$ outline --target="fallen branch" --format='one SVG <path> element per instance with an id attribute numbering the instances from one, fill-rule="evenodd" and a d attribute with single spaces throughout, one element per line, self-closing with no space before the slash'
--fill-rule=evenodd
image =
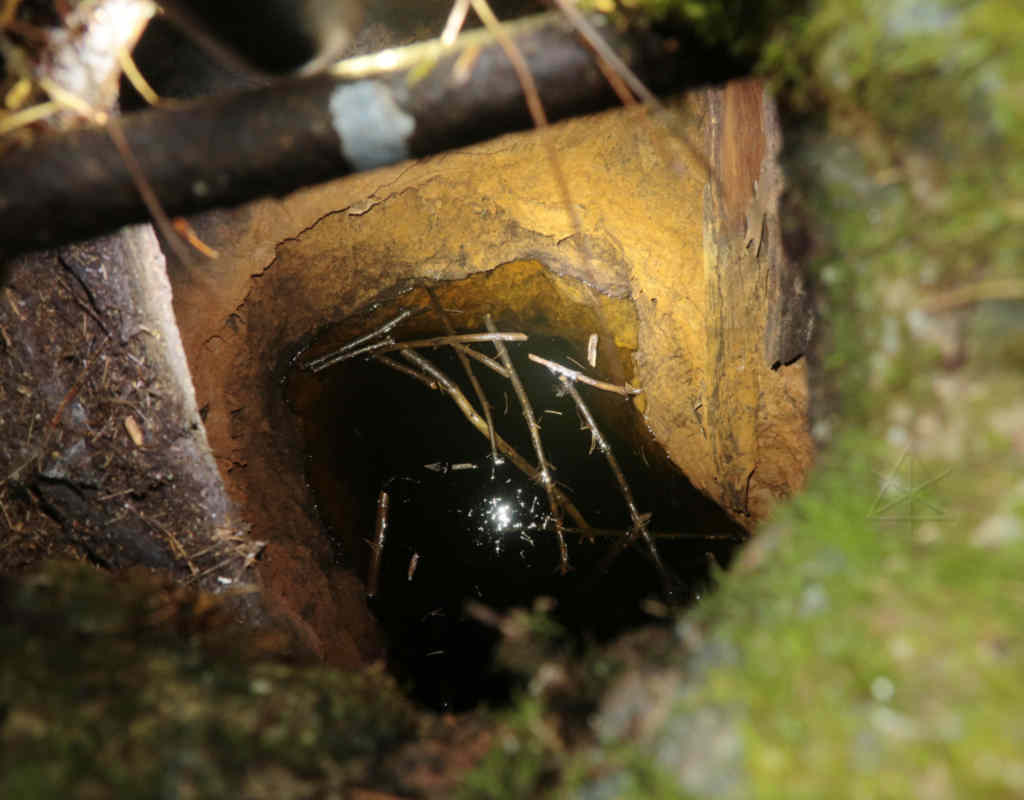
<path id="1" fill-rule="evenodd" d="M 485 333 L 477 333 L 459 334 L 398 342 L 387 349 L 394 350 L 433 348 L 461 343 L 502 342 L 520 342 L 529 340 L 527 334 L 520 332 L 489 332 Z"/>

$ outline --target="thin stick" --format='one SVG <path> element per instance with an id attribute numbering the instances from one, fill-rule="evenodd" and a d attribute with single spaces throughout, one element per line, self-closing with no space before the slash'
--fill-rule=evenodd
<path id="1" fill-rule="evenodd" d="M 163 236 L 181 263 L 187 265 L 192 263 L 191 251 L 183 245 L 181 236 L 175 229 L 161 203 L 154 188 L 145 174 L 141 165 L 130 146 L 122 128 L 119 116 L 115 114 L 110 114 L 106 123 L 107 132 L 119 153 L 134 182 L 138 193 L 153 220 L 154 224 Z"/>
<path id="2" fill-rule="evenodd" d="M 445 47 L 449 47 L 453 45 L 465 21 L 470 5 L 469 0 L 455 0 L 440 38 L 441 44 Z"/>
<path id="3" fill-rule="evenodd" d="M 561 378 L 565 378 L 574 381 L 582 382 L 599 389 L 628 397 L 642 393 L 642 389 L 634 388 L 628 384 L 621 386 L 594 379 L 581 372 L 543 358 L 532 353 L 528 353 L 529 359 L 546 367 Z"/>
<path id="4" fill-rule="evenodd" d="M 573 0 L 555 0 L 555 5 L 561 10 L 584 39 L 598 55 L 610 65 L 626 83 L 631 90 L 646 103 L 659 108 L 661 104 L 657 97 L 652 93 L 601 36 L 576 7 Z"/>
<path id="5" fill-rule="evenodd" d="M 671 586 L 654 542 L 646 528 L 649 515 L 645 515 L 646 519 L 641 517 L 636 507 L 634 498 L 619 464 L 606 440 L 600 431 L 593 416 L 572 381 L 564 375 L 559 375 L 559 380 L 576 404 L 577 408 L 583 416 L 595 439 L 599 448 L 604 455 L 625 499 L 633 526 L 627 540 L 631 540 L 638 535 L 642 536 L 647 544 L 664 585 L 667 597 L 672 595 Z"/>
<path id="6" fill-rule="evenodd" d="M 470 0 L 473 9 L 505 53 L 511 63 L 523 90 L 529 112 L 536 128 L 540 130 L 547 128 L 548 122 L 535 82 L 523 55 L 513 39 L 505 30 L 486 0 Z M 566 176 L 558 157 L 554 144 L 548 136 L 542 136 L 542 140 L 561 199 L 565 207 L 575 234 L 579 237 L 580 247 L 586 263 L 592 262 L 589 246 L 583 234 L 582 220 L 572 200 Z"/>
<path id="7" fill-rule="evenodd" d="M 506 341 L 525 341 L 529 337 L 522 333 L 474 333 L 472 334 L 461 334 L 400 342 L 395 342 L 390 336 L 384 340 L 356 350 L 350 350 L 347 345 L 302 365 L 306 369 L 315 372 L 319 372 L 336 363 L 373 352 L 382 354 L 407 349 L 430 348 L 475 342 L 494 341 L 498 339 Z"/>
<path id="8" fill-rule="evenodd" d="M 643 521 L 636 507 L 632 493 L 617 461 L 611 449 L 603 435 L 600 431 L 589 409 L 571 381 L 565 376 L 560 375 L 559 380 L 575 402 L 594 438 L 598 447 L 606 459 L 626 502 L 633 525 L 632 534 L 645 530 Z"/>
<path id="9" fill-rule="evenodd" d="M 93 107 L 86 101 L 49 79 L 41 78 L 39 84 L 55 102 L 80 114 L 96 124 L 105 127 L 111 139 L 132 179 L 140 198 L 151 216 L 154 224 L 182 264 L 191 264 L 191 254 L 173 227 L 156 193 L 129 144 L 122 127 L 118 113 L 107 113 Z"/>
<path id="10" fill-rule="evenodd" d="M 432 379 L 420 372 L 396 361 L 387 356 L 380 355 L 376 355 L 372 357 L 377 361 L 399 372 L 415 379 L 421 382 L 429 388 L 433 390 L 438 390 L 438 384 Z"/>
<path id="11" fill-rule="evenodd" d="M 499 340 L 495 344 L 500 360 L 509 373 L 512 385 L 521 407 L 530 435 L 532 444 L 537 458 L 540 481 L 548 497 L 550 510 L 555 523 L 559 544 L 561 574 L 566 574 L 568 570 L 568 559 L 566 543 L 562 532 L 563 522 L 561 511 L 553 492 L 553 483 L 550 475 L 533 409 L 522 383 L 515 369 L 504 343 Z M 495 333 L 496 329 L 490 314 L 485 314 L 485 323 L 489 332 Z"/>
<path id="12" fill-rule="evenodd" d="M 723 533 L 703 533 L 668 531 L 652 532 L 648 533 L 653 539 L 672 540 L 717 541 L 734 541 L 739 542 L 746 541 L 749 537 L 743 534 Z M 595 536 L 612 538 L 628 536 L 630 532 L 619 529 L 608 529 L 564 527 L 563 531 L 568 534 L 586 536 Z"/>
<path id="13" fill-rule="evenodd" d="M 406 309 L 390 320 L 372 331 L 357 338 L 326 354 L 303 363 L 303 368 L 312 369 L 321 362 L 329 359 L 338 354 L 350 351 L 365 343 L 384 336 L 413 314 L 412 309 Z"/>
<path id="14" fill-rule="evenodd" d="M 133 59 L 127 46 L 121 46 L 117 52 L 117 57 L 123 73 L 136 91 L 150 106 L 157 106 L 162 100 L 139 70 Z"/>
<path id="15" fill-rule="evenodd" d="M 455 344 L 454 348 L 463 352 L 467 355 L 490 369 L 496 373 L 507 379 L 509 378 L 509 373 L 502 365 L 490 357 L 472 348 L 467 345 Z"/>
<path id="16" fill-rule="evenodd" d="M 377 507 L 375 533 L 375 538 L 372 546 L 372 555 L 367 584 L 367 597 L 372 598 L 376 596 L 378 590 L 380 566 L 385 540 L 388 519 L 389 497 L 388 493 L 383 489 L 379 492 Z"/>
<path id="17" fill-rule="evenodd" d="M 427 348 L 432 348 L 457 344 L 488 342 L 504 342 L 508 341 L 519 342 L 528 340 L 528 336 L 524 333 L 518 332 L 490 332 L 486 333 L 477 333 L 461 334 L 398 342 L 388 348 L 387 351 L 396 350 Z"/>
<path id="18" fill-rule="evenodd" d="M 475 410 L 460 389 L 440 370 L 428 360 L 413 350 L 401 351 L 404 357 L 437 382 L 442 391 L 448 394 L 470 422 L 482 435 L 487 436 L 486 422 Z M 539 471 L 527 461 L 507 442 L 499 435 L 495 433 L 495 440 L 499 451 L 518 469 L 532 481 L 539 482 Z M 556 486 L 551 486 L 556 498 L 567 515 L 582 529 L 588 529 L 590 526 L 571 500 Z"/>
<path id="19" fill-rule="evenodd" d="M 331 357 L 320 361 L 314 366 L 306 365 L 306 368 L 314 373 L 318 373 L 342 361 L 353 359 L 365 355 L 382 352 L 386 351 L 389 346 L 394 345 L 394 339 L 389 336 L 381 341 L 373 343 L 357 349 L 339 353 L 334 353 Z"/>
<path id="20" fill-rule="evenodd" d="M 494 437 L 494 426 L 491 407 L 483 391 L 482 387 L 474 373 L 468 357 L 460 347 L 452 346 L 468 378 L 483 411 L 488 428 L 488 434 L 492 458 L 491 475 L 493 479 L 496 466 L 500 464 Z M 427 286 L 427 292 L 431 303 L 449 335 L 455 335 L 456 332 L 450 318 L 441 305 L 432 289 Z"/>
<path id="21" fill-rule="evenodd" d="M 608 44 L 601 35 L 578 9 L 574 0 L 554 0 L 555 4 L 563 13 L 576 30 L 597 55 L 597 65 L 625 106 L 632 105 L 623 92 L 619 81 L 613 78 L 602 65 L 602 61 L 648 106 L 654 109 L 661 118 L 661 125 L 673 135 L 665 117 L 668 113 L 663 103 L 650 90 Z M 707 159 L 687 138 L 675 136 L 692 154 L 717 186 L 719 180 L 713 174 Z M 665 162 L 673 166 L 674 162 L 665 147 L 658 147 Z"/>
<path id="22" fill-rule="evenodd" d="M 21 110 L 4 116 L 0 121 L 0 137 L 14 130 L 31 124 L 52 115 L 64 107 L 55 101 L 51 100 L 36 104 Z"/>

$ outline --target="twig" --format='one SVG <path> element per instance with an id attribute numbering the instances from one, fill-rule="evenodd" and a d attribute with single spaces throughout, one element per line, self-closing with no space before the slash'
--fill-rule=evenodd
<path id="1" fill-rule="evenodd" d="M 454 348 L 463 352 L 467 355 L 490 369 L 499 375 L 507 379 L 509 378 L 509 373 L 502 365 L 490 357 L 466 345 L 458 344 L 454 344 Z"/>
<path id="2" fill-rule="evenodd" d="M 244 557 L 234 552 L 212 566 L 192 575 L 185 580 L 185 583 L 192 583 L 197 582 L 231 564 L 235 561 L 244 560 Z"/>
<path id="3" fill-rule="evenodd" d="M 437 382 L 439 386 L 456 404 L 470 423 L 484 436 L 488 435 L 485 421 L 475 410 L 460 389 L 440 370 L 428 360 L 413 350 L 404 350 L 402 355 Z M 495 439 L 498 449 L 511 463 L 531 480 L 537 482 L 539 478 L 539 471 L 528 462 L 507 442 L 499 435 L 495 433 Z M 552 486 L 556 499 L 569 517 L 581 528 L 586 529 L 590 527 L 575 505 L 557 486 Z"/>
<path id="4" fill-rule="evenodd" d="M 180 234 L 185 241 L 209 259 L 215 259 L 219 258 L 219 252 L 202 241 L 190 223 L 183 217 L 176 217 L 173 221 L 173 226 L 176 232 Z"/>
<path id="5" fill-rule="evenodd" d="M 632 493 L 617 461 L 611 449 L 596 423 L 589 409 L 571 381 L 566 376 L 560 375 L 558 379 L 574 401 L 594 437 L 598 447 L 605 457 L 622 493 L 627 505 L 633 526 L 631 536 L 641 531 L 646 532 L 643 521 L 636 507 Z"/>
<path id="6" fill-rule="evenodd" d="M 150 106 L 157 106 L 161 101 L 160 97 L 141 73 L 134 61 L 127 46 L 120 46 L 117 52 L 118 61 L 123 73 L 136 91 Z"/>
<path id="7" fill-rule="evenodd" d="M 549 125 L 534 78 L 520 49 L 512 38 L 505 30 L 486 0 L 470 0 L 473 9 L 506 54 L 522 87 L 530 115 L 536 128 L 542 131 Z M 592 260 L 589 247 L 583 235 L 582 221 L 576 208 L 572 202 L 567 179 L 557 155 L 554 144 L 548 136 L 541 137 L 560 196 L 571 222 L 574 234 L 578 236 L 581 249 L 585 261 L 589 264 Z"/>
<path id="8" fill-rule="evenodd" d="M 122 127 L 117 113 L 108 113 L 92 107 L 88 102 L 48 78 L 40 78 L 39 85 L 56 103 L 78 113 L 99 126 L 105 126 L 108 134 L 122 160 L 143 203 L 157 228 L 181 262 L 188 265 L 191 261 L 190 254 L 175 231 L 154 190 L 132 149 Z"/>
<path id="9" fill-rule="evenodd" d="M 314 366 L 304 365 L 310 372 L 318 373 L 342 361 L 348 360 L 370 354 L 383 352 L 389 347 L 394 344 L 394 339 L 388 336 L 381 341 L 370 344 L 363 347 L 338 353 L 339 352 L 332 353 L 330 357 L 326 357 L 321 360 Z"/>
<path id="10" fill-rule="evenodd" d="M 661 126 L 683 144 L 718 188 L 718 178 L 714 174 L 706 157 L 689 139 L 673 134 L 666 120 L 668 113 L 664 105 L 640 79 L 577 8 L 574 0 L 554 0 L 555 5 L 559 8 L 597 57 L 598 67 L 625 107 L 633 106 L 630 90 L 661 117 Z M 666 146 L 657 144 L 660 139 L 655 137 L 656 147 L 667 164 L 676 165 Z M 677 165 L 676 172 L 681 171 Z"/>
<path id="11" fill-rule="evenodd" d="M 520 342 L 528 340 L 528 336 L 521 332 L 490 332 L 486 333 L 477 333 L 461 334 L 398 342 L 386 350 L 397 350 L 427 348 L 432 348 L 457 344 L 488 342 Z"/>
<path id="12" fill-rule="evenodd" d="M 412 309 L 406 309 L 390 320 L 372 331 L 358 337 L 328 353 L 305 362 L 302 366 L 307 369 L 312 369 L 321 362 L 329 359 L 336 355 L 350 351 L 365 343 L 384 336 L 413 314 Z"/>
<path id="13" fill-rule="evenodd" d="M 627 505 L 632 525 L 627 541 L 633 539 L 638 535 L 642 536 L 648 546 L 668 597 L 672 595 L 671 586 L 655 544 L 646 527 L 650 515 L 641 516 L 637 510 L 633 496 L 623 473 L 611 449 L 597 425 L 588 407 L 583 400 L 574 384 L 567 376 L 559 375 L 559 380 L 571 397 L 588 425 L 599 448 L 603 452 Z"/>
<path id="14" fill-rule="evenodd" d="M 609 64 L 635 94 L 648 104 L 657 107 L 661 107 L 660 101 L 643 83 L 608 44 L 576 7 L 573 0 L 554 0 L 555 4 L 565 15 L 577 31 L 601 58 Z"/>
<path id="15" fill-rule="evenodd" d="M 438 384 L 429 377 L 418 371 L 398 362 L 387 356 L 380 355 L 376 355 L 372 357 L 377 361 L 399 372 L 415 379 L 421 382 L 429 388 L 433 390 L 438 390 Z"/>
<path id="16" fill-rule="evenodd" d="M 189 5 L 181 2 L 161 2 L 161 13 L 186 37 L 207 55 L 232 73 L 241 74 L 254 81 L 269 82 L 270 76 L 255 67 L 234 48 L 209 32 L 207 28 L 193 12 L 189 11 Z"/>
<path id="17" fill-rule="evenodd" d="M 10 531 L 20 531 L 20 527 L 16 527 L 12 521 L 7 511 L 5 504 L 0 499 L 0 508 L 7 523 L 8 529 Z M 5 495 L 7 490 L 4 490 Z"/>
<path id="18" fill-rule="evenodd" d="M 382 489 L 378 497 L 374 542 L 371 546 L 372 554 L 370 569 L 367 584 L 367 597 L 372 598 L 376 596 L 378 589 L 380 566 L 385 540 L 388 518 L 389 496 L 386 490 Z"/>
<path id="19" fill-rule="evenodd" d="M 397 342 L 390 337 L 356 350 L 342 349 L 333 351 L 312 361 L 301 364 L 304 368 L 316 373 L 339 362 L 370 353 L 380 354 L 408 349 L 430 348 L 475 342 L 494 341 L 498 339 L 506 341 L 525 341 L 529 337 L 522 333 L 473 333 Z"/>
<path id="20" fill-rule="evenodd" d="M 561 511 L 553 492 L 553 485 L 532 406 L 503 341 L 495 341 L 495 346 L 502 364 L 509 372 L 512 385 L 522 410 L 529 432 L 532 444 L 537 458 L 540 481 L 547 495 L 559 542 L 560 560 L 560 569 L 563 576 L 568 570 L 568 561 L 567 548 L 562 530 L 563 522 Z M 485 324 L 490 332 L 495 334 L 496 330 L 490 314 L 485 314 Z"/>
<path id="21" fill-rule="evenodd" d="M 496 466 L 500 464 L 494 437 L 494 426 L 491 407 L 473 370 L 469 360 L 463 349 L 457 346 L 452 346 L 468 378 L 483 411 L 488 428 L 488 434 L 492 458 L 491 474 L 493 479 Z M 450 318 L 439 302 L 434 292 L 428 286 L 427 291 L 431 303 L 449 335 L 455 335 L 456 332 Z"/>
<path id="22" fill-rule="evenodd" d="M 470 6 L 469 0 L 455 0 L 440 38 L 441 43 L 445 48 L 454 45 L 459 32 L 462 28 Z"/>
<path id="23" fill-rule="evenodd" d="M 668 531 L 651 532 L 648 533 L 653 539 L 670 540 L 717 541 L 746 541 L 749 537 L 743 534 L 725 533 L 703 533 Z M 610 538 L 627 536 L 631 532 L 618 529 L 608 529 L 565 527 L 563 529 L 565 533 L 574 535 L 606 537 Z"/>
<path id="24" fill-rule="evenodd" d="M 175 556 L 187 566 L 193 578 L 197 578 L 199 574 L 199 570 L 188 555 L 175 535 L 168 527 L 130 505 L 126 506 L 131 510 L 141 519 L 150 526 L 164 534 L 168 541 Z"/>
<path id="25" fill-rule="evenodd" d="M 86 363 L 83 367 L 75 383 L 69 388 L 57 410 L 49 422 L 46 430 L 44 434 L 44 442 L 56 427 L 68 404 L 73 400 L 80 390 L 89 372 L 92 368 L 96 360 L 109 338 L 109 334 L 105 334 L 96 352 L 89 357 Z"/>
<path id="26" fill-rule="evenodd" d="M 21 110 L 4 116 L 0 121 L 0 136 L 3 136 L 21 127 L 27 126 L 52 115 L 64 107 L 55 101 L 50 100 L 36 104 Z"/>
<path id="27" fill-rule="evenodd" d="M 132 178 L 141 199 L 157 227 L 180 262 L 187 265 L 192 263 L 191 252 L 182 243 L 181 236 L 175 229 L 163 207 L 152 185 L 146 176 L 128 141 L 117 114 L 110 114 L 105 127 Z"/>
<path id="28" fill-rule="evenodd" d="M 530 352 L 528 356 L 530 360 L 543 365 L 556 374 L 560 378 L 581 382 L 602 390 L 619 394 L 628 397 L 642 393 L 642 389 L 634 388 L 628 384 L 621 386 L 594 379 L 581 372 L 543 358 Z"/>

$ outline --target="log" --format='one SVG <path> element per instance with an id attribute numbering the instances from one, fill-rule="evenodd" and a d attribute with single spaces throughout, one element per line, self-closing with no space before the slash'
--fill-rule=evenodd
<path id="1" fill-rule="evenodd" d="M 286 79 L 264 87 L 126 114 L 119 118 L 129 145 L 168 214 L 183 215 L 268 195 L 282 194 L 309 184 L 470 144 L 532 125 L 520 85 L 504 52 L 485 31 L 465 34 L 447 51 L 435 41 L 339 63 L 330 73 L 306 79 Z M 89 237 L 149 218 L 130 173 L 104 127 L 92 126 L 38 138 L 30 148 L 6 153 L 0 163 L 0 257 Z M 551 120 L 592 112 L 618 103 L 590 52 L 558 14 L 543 14 L 508 25 L 527 61 Z M 653 91 L 664 93 L 720 78 L 735 70 L 700 47 L 648 31 L 617 32 L 601 29 L 613 47 Z"/>

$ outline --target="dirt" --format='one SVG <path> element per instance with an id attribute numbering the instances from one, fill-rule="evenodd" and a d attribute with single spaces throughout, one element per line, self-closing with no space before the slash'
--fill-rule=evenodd
<path id="1" fill-rule="evenodd" d="M 199 415 L 189 403 L 172 365 L 175 330 L 168 315 L 153 311 L 161 298 L 150 277 L 163 267 L 155 239 L 146 229 L 133 229 L 95 242 L 20 258 L 10 266 L 0 311 L 4 369 L 0 371 L 0 394 L 5 410 L 0 427 L 0 469 L 7 536 L 0 557 L 4 571 L 23 569 L 40 556 L 65 555 L 113 569 L 138 564 L 167 570 L 182 580 L 209 580 L 215 573 L 232 581 L 240 578 L 252 547 L 234 524 L 206 451 Z"/>

